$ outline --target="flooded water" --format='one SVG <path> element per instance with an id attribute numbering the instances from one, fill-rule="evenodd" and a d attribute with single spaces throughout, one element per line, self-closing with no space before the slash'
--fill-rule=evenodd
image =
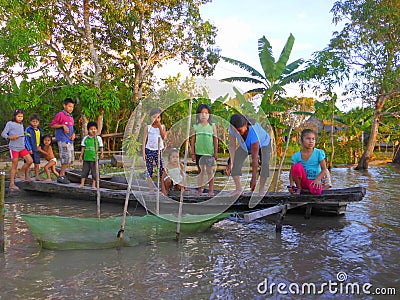
<path id="1" fill-rule="evenodd" d="M 41 249 L 18 213 L 33 213 L 55 215 L 92 217 L 96 215 L 96 206 L 89 202 L 71 201 L 41 197 L 5 198 L 8 206 L 5 223 L 5 252 L 0 254 L 0 299 L 131 299 L 260 299 L 273 298 L 283 299 L 294 298 L 293 292 L 304 292 L 303 297 L 315 299 L 345 298 L 375 299 L 377 294 L 393 294 L 395 288 L 398 296 L 385 296 L 389 299 L 398 299 L 400 291 L 400 214 L 399 197 L 400 166 L 389 165 L 381 167 L 371 167 L 368 171 L 360 172 L 349 169 L 333 169 L 332 174 L 333 185 L 337 187 L 365 186 L 368 193 L 362 202 L 349 204 L 345 215 L 338 217 L 312 217 L 306 221 L 302 215 L 287 215 L 281 234 L 275 233 L 274 218 L 263 219 L 248 223 L 225 220 L 216 224 L 206 233 L 183 236 L 180 241 L 152 241 L 138 246 L 105 250 L 53 251 Z M 123 207 L 109 204 L 102 207 L 103 216 L 120 215 Z M 143 214 L 140 209 L 134 212 L 132 207 L 130 213 Z"/>

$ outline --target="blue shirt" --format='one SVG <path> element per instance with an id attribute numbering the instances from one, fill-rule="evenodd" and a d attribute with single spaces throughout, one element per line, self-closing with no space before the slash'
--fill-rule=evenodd
<path id="1" fill-rule="evenodd" d="M 60 125 L 65 125 L 69 128 L 69 133 L 67 135 L 64 131 L 63 127 L 55 129 L 56 135 L 55 133 L 56 140 L 57 142 L 61 141 L 62 142 L 67 142 L 72 143 L 74 142 L 70 139 L 74 131 L 74 120 L 71 114 L 69 114 L 63 110 L 57 114 L 51 123 L 50 126 L 57 124 Z"/>
<path id="2" fill-rule="evenodd" d="M 268 146 L 270 143 L 270 137 L 268 133 L 263 129 L 259 123 L 255 123 L 254 125 L 249 125 L 248 135 L 247 136 L 245 141 L 243 141 L 243 139 L 241 135 L 235 130 L 230 125 L 230 134 L 232 134 L 237 140 L 242 149 L 248 152 L 248 154 L 251 154 L 251 145 L 255 143 L 255 142 L 259 142 L 259 148 Z"/>
<path id="3" fill-rule="evenodd" d="M 297 163 L 301 163 L 303 166 L 306 172 L 307 178 L 313 180 L 319 175 L 322 169 L 321 170 L 320 162 L 326 158 L 324 151 L 316 148 L 314 148 L 314 150 L 312 154 L 308 160 L 304 161 L 301 156 L 301 152 L 297 152 L 292 155 L 292 162 L 293 164 Z"/>

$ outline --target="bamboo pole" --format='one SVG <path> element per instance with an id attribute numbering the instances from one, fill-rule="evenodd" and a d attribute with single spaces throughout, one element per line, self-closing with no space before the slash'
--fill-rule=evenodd
<path id="1" fill-rule="evenodd" d="M 97 178 L 96 182 L 97 198 L 96 196 L 97 210 L 97 217 L 100 218 L 101 211 L 100 208 L 101 193 L 100 192 L 100 175 L 99 168 L 98 151 L 99 147 L 98 146 L 97 134 L 95 134 L 94 137 L 95 158 L 95 162 L 96 178 Z"/>
<path id="2" fill-rule="evenodd" d="M 158 137 L 158 148 L 157 146 L 158 164 L 157 181 L 157 186 L 156 203 L 156 215 L 159 215 L 159 210 L 160 186 L 160 178 L 161 174 L 160 173 L 161 167 L 160 159 L 161 161 L 160 147 L 161 141 L 161 137 Z"/>
<path id="3" fill-rule="evenodd" d="M 5 203 L 4 204 L 5 197 L 5 172 L 0 172 L 0 252 L 4 252 L 4 248 L 5 244 L 4 243 L 4 211 Z"/>
<path id="4" fill-rule="evenodd" d="M 119 239 L 119 248 L 122 244 L 122 241 L 126 219 L 127 212 L 129 200 L 131 192 L 132 184 L 134 169 L 134 164 L 136 157 L 134 154 L 131 161 L 130 172 L 130 174 L 128 184 L 125 201 L 123 211 L 123 215 L 121 225 L 121 227 L 117 234 L 117 238 Z M 139 102 L 136 113 L 136 120 L 138 120 L 140 116 L 141 112 L 142 103 L 140 100 Z M 135 127 L 134 135 L 137 136 L 139 132 L 140 128 L 140 124 L 135 124 L 136 129 Z"/>
<path id="5" fill-rule="evenodd" d="M 187 132 L 185 144 L 184 163 L 184 168 L 183 172 L 186 177 L 187 158 L 188 154 L 189 142 L 190 131 L 191 121 L 192 101 L 192 96 L 190 96 L 189 101 L 188 117 L 187 128 Z M 177 242 L 179 239 L 181 222 L 182 214 L 183 199 L 184 187 L 182 187 L 181 186 L 179 207 L 177 224 L 176 237 Z"/>
<path id="6" fill-rule="evenodd" d="M 292 131 L 294 127 L 296 119 L 294 115 L 293 118 L 293 120 L 291 125 L 290 126 L 289 132 L 287 138 L 287 140 L 284 153 L 282 158 L 281 159 L 277 175 L 276 176 L 275 182 L 274 185 L 274 192 L 276 192 L 277 191 L 278 183 L 279 178 L 281 173 L 284 161 L 288 150 L 291 136 Z"/>

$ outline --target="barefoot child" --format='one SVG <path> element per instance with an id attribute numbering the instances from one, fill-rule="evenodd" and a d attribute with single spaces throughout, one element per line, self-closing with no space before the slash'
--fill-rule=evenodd
<path id="1" fill-rule="evenodd" d="M 198 180 L 198 191 L 197 196 L 202 195 L 202 188 L 205 171 L 208 177 L 209 189 L 208 196 L 214 196 L 214 174 L 213 174 L 215 163 L 218 157 L 218 142 L 216 128 L 215 124 L 212 123 L 211 110 L 209 106 L 205 104 L 200 104 L 197 109 L 196 114 L 196 124 L 193 125 L 194 129 L 194 133 L 191 139 L 191 152 L 192 160 L 195 161 L 199 171 Z"/>
<path id="2" fill-rule="evenodd" d="M 45 135 L 43 138 L 43 144 L 42 148 L 41 146 L 38 147 L 38 151 L 42 154 L 43 154 L 48 163 L 44 166 L 44 169 L 46 173 L 46 181 L 51 181 L 51 177 L 50 170 L 58 179 L 59 175 L 59 174 L 56 169 L 57 160 L 54 155 L 51 144 L 52 143 L 52 139 L 50 135 Z"/>
<path id="3" fill-rule="evenodd" d="M 167 196 L 169 188 L 174 188 L 178 190 L 184 189 L 186 184 L 185 183 L 185 177 L 183 171 L 183 165 L 184 164 L 180 163 L 178 150 L 176 148 L 172 148 L 169 153 L 168 158 L 168 162 L 163 172 L 161 179 L 162 191 L 163 195 Z"/>
<path id="4" fill-rule="evenodd" d="M 147 174 L 148 178 L 147 179 L 149 187 L 149 192 L 154 194 L 154 189 L 152 180 L 153 172 L 153 163 L 155 162 L 159 169 L 159 174 L 163 174 L 163 167 L 162 152 L 164 148 L 164 144 L 163 140 L 166 135 L 166 131 L 165 127 L 161 122 L 161 114 L 162 112 L 160 108 L 153 108 L 150 112 L 150 124 L 144 128 L 143 140 L 143 144 L 142 149 L 144 161 L 146 162 Z M 158 157 L 160 157 L 160 162 L 158 162 Z M 158 145 L 158 141 L 160 141 L 160 145 Z M 158 153 L 158 149 L 160 149 L 160 153 Z"/>
<path id="5" fill-rule="evenodd" d="M 18 158 L 22 156 L 25 162 L 21 169 L 18 173 L 18 177 L 22 180 L 22 175 L 25 174 L 25 181 L 31 181 L 31 179 L 26 175 L 25 171 L 28 170 L 33 161 L 28 151 L 25 147 L 24 138 L 24 128 L 22 123 L 24 115 L 23 111 L 19 109 L 15 109 L 12 120 L 7 122 L 5 127 L 1 135 L 5 139 L 9 140 L 9 147 L 11 159 L 12 161 L 10 173 L 10 186 L 9 186 L 11 190 L 20 190 L 15 184 L 15 175 L 17 171 L 18 165 Z"/>
<path id="6" fill-rule="evenodd" d="M 87 128 L 89 135 L 85 136 L 81 143 L 81 153 L 79 157 L 79 161 L 82 162 L 83 160 L 83 165 L 80 185 L 77 187 L 82 188 L 84 187 L 85 180 L 88 176 L 90 171 L 92 175 L 92 188 L 96 190 L 96 180 L 98 180 L 97 175 L 98 163 L 96 166 L 96 159 L 97 151 L 100 151 L 100 158 L 102 159 L 104 158 L 103 149 L 103 143 L 102 139 L 97 133 L 98 128 L 96 122 L 88 122 Z M 97 139 L 94 138 L 97 137 Z"/>
<path id="7" fill-rule="evenodd" d="M 25 147 L 29 152 L 33 160 L 35 177 L 36 181 L 41 181 L 39 174 L 40 164 L 40 154 L 38 150 L 40 146 L 42 139 L 43 133 L 43 129 L 39 126 L 40 120 L 38 114 L 32 114 L 30 117 L 30 126 L 27 127 L 25 131 Z M 28 177 L 29 170 L 27 168 L 25 176 Z"/>
<path id="8" fill-rule="evenodd" d="M 302 189 L 308 189 L 312 195 L 321 195 L 323 188 L 321 180 L 328 175 L 327 171 L 324 151 L 319 149 L 315 148 L 316 138 L 316 133 L 310 129 L 306 129 L 301 132 L 301 143 L 303 147 L 301 151 L 293 154 L 292 159 L 293 166 L 292 167 L 289 176 L 290 184 L 288 187 L 289 192 L 293 194 L 300 194 Z"/>
<path id="9" fill-rule="evenodd" d="M 240 177 L 242 174 L 242 167 L 245 160 L 251 154 L 251 174 L 250 187 L 252 192 L 255 190 L 257 173 L 259 164 L 259 156 L 261 156 L 261 162 L 259 180 L 259 195 L 265 195 L 265 186 L 267 179 L 269 176 L 269 165 L 271 149 L 271 138 L 264 128 L 256 121 L 241 114 L 233 114 L 230 119 L 229 152 L 231 158 L 226 170 L 227 174 L 232 176 L 235 184 L 235 191 L 230 194 L 232 196 L 236 196 L 242 194 L 242 188 L 240 182 Z M 240 145 L 236 149 L 236 142 Z"/>

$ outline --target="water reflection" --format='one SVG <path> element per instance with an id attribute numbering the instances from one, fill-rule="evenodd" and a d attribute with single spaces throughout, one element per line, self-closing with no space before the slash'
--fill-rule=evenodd
<path id="1" fill-rule="evenodd" d="M 265 299 L 266 295 L 257 293 L 257 285 L 266 278 L 274 282 L 297 283 L 312 282 L 319 284 L 335 279 L 338 272 L 346 272 L 349 282 L 369 282 L 375 287 L 400 287 L 400 259 L 398 253 L 400 242 L 399 222 L 400 218 L 398 190 L 400 171 L 399 166 L 389 165 L 384 167 L 371 167 L 368 171 L 360 172 L 349 169 L 334 169 L 332 173 L 333 185 L 347 187 L 362 185 L 367 188 L 367 195 L 362 202 L 349 205 L 344 217 L 312 217 L 309 221 L 298 215 L 288 215 L 285 219 L 281 235 L 276 235 L 272 217 L 248 223 L 225 220 L 217 224 L 207 233 L 183 236 L 180 242 L 152 240 L 145 244 L 119 250 L 61 251 L 41 250 L 24 223 L 17 213 L 37 213 L 70 216 L 92 217 L 96 215 L 95 203 L 33 197 L 6 200 L 9 212 L 5 221 L 6 239 L 6 251 L 0 257 L 1 274 L 0 285 L 0 299 L 107 299 L 111 297 L 121 299 Z M 103 216 L 121 215 L 122 207 L 106 204 L 102 206 Z M 130 208 L 130 214 L 144 214 L 143 210 Z M 325 294 L 323 298 L 334 298 L 332 294 Z M 287 297 L 276 295 L 278 299 Z"/>

